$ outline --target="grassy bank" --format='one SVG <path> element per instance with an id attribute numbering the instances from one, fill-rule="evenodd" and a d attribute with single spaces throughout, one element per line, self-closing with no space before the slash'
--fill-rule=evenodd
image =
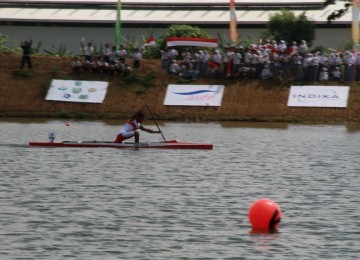
<path id="1" fill-rule="evenodd" d="M 128 77 L 123 77 L 116 75 L 85 73 L 73 74 L 70 67 L 71 58 L 46 56 L 32 57 L 33 65 L 33 71 L 19 70 L 21 56 L 13 54 L 0 54 L 0 117 L 41 117 L 76 118 L 126 118 L 144 104 L 148 104 L 157 118 L 165 120 L 214 121 L 224 121 L 228 120 L 241 121 L 311 122 L 316 123 L 333 123 L 360 122 L 360 88 L 358 83 L 332 82 L 326 82 L 327 85 L 346 85 L 351 87 L 348 108 L 309 108 L 287 107 L 289 89 L 292 84 L 304 84 L 311 85 L 311 83 L 280 81 L 270 81 L 208 78 L 190 82 L 190 84 L 219 84 L 226 85 L 221 107 L 201 107 L 167 106 L 163 105 L 167 84 L 182 83 L 175 77 L 168 76 L 160 68 L 160 60 L 143 60 L 140 69 L 136 70 Z M 109 88 L 103 104 L 62 102 L 47 101 L 44 99 L 52 79 L 100 80 L 109 82 Z M 312 84 L 319 85 L 319 81 Z"/>

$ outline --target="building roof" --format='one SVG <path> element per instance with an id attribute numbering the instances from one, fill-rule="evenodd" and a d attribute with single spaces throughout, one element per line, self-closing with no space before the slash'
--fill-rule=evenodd
<path id="1" fill-rule="evenodd" d="M 116 19 L 116 6 L 117 0 L 107 0 L 101 1 L 97 0 L 58 0 L 54 1 L 44 0 L 2 0 L 0 4 L 0 23 L 16 22 L 27 23 L 51 23 L 110 24 L 114 23 Z M 199 24 L 216 25 L 229 23 L 229 0 L 144 0 L 121 0 L 122 5 L 121 18 L 123 24 Z M 263 25 L 267 23 L 271 14 L 279 12 L 279 8 L 283 7 L 293 11 L 296 16 L 306 11 L 306 16 L 317 24 L 326 24 L 328 16 L 334 11 L 342 8 L 344 3 L 338 3 L 330 5 L 324 5 L 325 1 L 307 0 L 297 0 L 293 1 L 277 0 L 268 0 L 264 1 L 256 0 L 247 0 L 243 1 L 236 1 L 236 13 L 238 24 L 251 25 Z M 350 11 L 339 19 L 334 21 L 333 24 L 351 24 L 351 11 Z"/>

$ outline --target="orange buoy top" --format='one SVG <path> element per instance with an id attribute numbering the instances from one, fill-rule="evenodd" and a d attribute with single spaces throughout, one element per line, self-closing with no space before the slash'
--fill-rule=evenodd
<path id="1" fill-rule="evenodd" d="M 248 217 L 253 229 L 262 230 L 272 230 L 278 228 L 282 215 L 281 209 L 276 203 L 268 199 L 264 198 L 254 202 L 251 206 L 249 210 Z"/>

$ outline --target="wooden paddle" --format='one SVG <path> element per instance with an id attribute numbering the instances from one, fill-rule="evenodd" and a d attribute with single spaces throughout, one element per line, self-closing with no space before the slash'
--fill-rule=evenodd
<path id="1" fill-rule="evenodd" d="M 154 117 L 149 106 L 147 104 L 146 107 L 147 107 L 152 118 L 152 119 L 156 125 L 162 136 L 165 142 L 166 140 L 166 139 L 163 134 Z"/>

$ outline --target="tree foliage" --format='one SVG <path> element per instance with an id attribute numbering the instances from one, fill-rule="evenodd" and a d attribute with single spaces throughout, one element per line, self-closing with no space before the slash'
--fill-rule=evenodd
<path id="1" fill-rule="evenodd" d="M 0 51 L 3 51 L 5 49 L 5 45 L 7 42 L 7 36 L 2 34 L 0 34 Z"/>
<path id="2" fill-rule="evenodd" d="M 267 25 L 267 30 L 266 34 L 277 41 L 281 40 L 285 40 L 286 42 L 290 42 L 294 41 L 299 42 L 305 39 L 310 46 L 315 37 L 315 26 L 313 22 L 309 21 L 304 12 L 297 17 L 293 12 L 286 10 L 281 10 L 281 11 L 270 16 L 270 19 Z"/>
<path id="3" fill-rule="evenodd" d="M 327 22 L 330 23 L 334 20 L 335 20 L 341 17 L 348 12 L 349 9 L 352 5 L 352 0 L 342 0 L 340 1 L 344 2 L 344 7 L 331 13 L 327 18 Z M 326 0 L 325 5 L 333 4 L 336 2 L 333 0 Z"/>
<path id="4" fill-rule="evenodd" d="M 167 30 L 165 34 L 166 37 L 174 36 L 179 37 L 192 37 L 209 38 L 209 35 L 203 30 L 197 27 L 186 25 L 171 25 Z"/>

